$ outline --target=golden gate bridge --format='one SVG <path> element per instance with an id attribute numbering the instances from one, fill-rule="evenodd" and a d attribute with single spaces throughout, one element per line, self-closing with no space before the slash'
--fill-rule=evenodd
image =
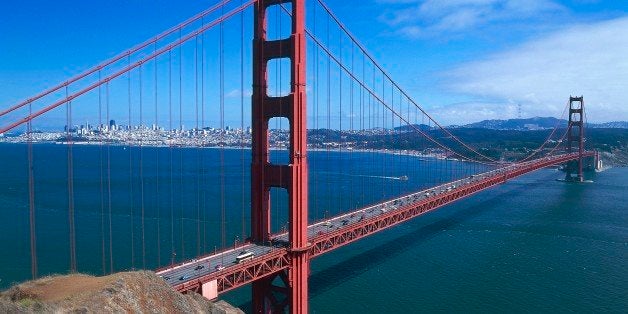
<path id="1" fill-rule="evenodd" d="M 27 196 L 22 203 L 29 213 L 31 277 L 39 277 L 38 254 L 47 239 L 38 239 L 39 207 L 48 207 L 43 170 L 36 161 L 47 157 L 37 153 L 43 130 L 64 129 L 46 132 L 67 149 L 64 158 L 54 166 L 64 169 L 66 175 L 51 184 L 65 186 L 63 215 L 67 215 L 68 268 L 72 273 L 87 268 L 80 257 L 98 252 L 102 274 L 134 268 L 153 269 L 178 292 L 197 292 L 210 299 L 245 285 L 252 285 L 253 311 L 308 313 L 308 274 L 311 259 L 456 201 L 544 167 L 566 163 L 566 180 L 583 182 L 584 159 L 598 156 L 585 148 L 583 97 L 571 97 L 565 108 L 569 125 L 556 127 L 539 147 L 514 162 L 499 160 L 486 148 L 474 148 L 429 115 L 383 68 L 322 0 L 270 0 L 222 1 L 174 27 L 58 85 L 0 112 L 0 134 L 24 140 Z M 339 151 L 344 161 L 338 173 L 359 179 L 348 184 L 336 175 L 312 175 L 309 168 L 325 168 L 310 158 L 315 152 L 330 165 Z M 94 211 L 98 221 L 95 229 L 77 232 L 80 211 Z M 84 160 L 76 146 L 86 142 L 98 148 L 96 160 Z M 117 164 L 111 154 L 128 154 L 128 165 Z M 408 139 L 392 151 L 387 145 L 402 135 Z M 122 209 L 124 218 L 116 218 L 119 199 L 131 200 Z M 408 170 L 405 174 L 391 174 L 400 163 Z M 92 121 L 97 127 L 75 125 L 76 121 Z M 384 179 L 403 178 L 394 188 Z M 206 157 L 207 146 L 217 151 L 215 158 Z M 82 243 L 93 247 L 91 253 L 81 253 Z M 164 155 L 150 151 L 155 146 L 163 147 Z M 117 224 L 123 224 L 125 232 L 116 235 Z M 381 194 L 368 189 L 375 183 Z M 235 155 L 224 152 L 229 148 L 240 152 Z M 182 199 L 187 189 L 192 199 Z M 95 199 L 81 195 L 94 192 Z M 162 169 L 166 175 L 150 173 Z M 125 182 L 115 179 L 129 175 Z"/>

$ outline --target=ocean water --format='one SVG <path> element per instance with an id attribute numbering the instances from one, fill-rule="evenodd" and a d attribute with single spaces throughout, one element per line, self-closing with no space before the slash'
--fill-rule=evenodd
<path id="1" fill-rule="evenodd" d="M 432 312 L 494 313 L 513 312 L 550 313 L 573 312 L 603 312 L 626 313 L 628 306 L 628 168 L 616 168 L 592 175 L 593 184 L 567 184 L 555 180 L 564 176 L 561 172 L 549 169 L 530 174 L 342 248 L 312 261 L 310 281 L 310 313 L 409 313 Z M 228 294 L 225 299 L 245 309 L 250 309 L 249 289 Z"/>
<path id="2" fill-rule="evenodd" d="M 628 305 L 628 168 L 618 168 L 591 175 L 591 184 L 571 184 L 555 181 L 564 174 L 552 169 L 538 171 L 438 210 L 313 260 L 310 281 L 310 307 L 312 313 L 506 312 L 626 312 Z M 248 232 L 250 197 L 250 150 L 139 148 L 75 145 L 73 149 L 74 202 L 77 240 L 77 262 L 79 271 L 97 274 L 137 268 L 151 269 L 235 244 Z M 310 220 L 314 221 L 366 204 L 483 170 L 477 165 L 379 153 L 310 151 Z M 52 144 L 33 144 L 38 268 L 39 275 L 67 272 L 69 268 L 68 221 L 67 146 Z M 30 261 L 28 215 L 27 146 L 2 144 L 0 148 L 0 288 L 30 277 Z M 273 230 L 285 228 L 286 194 L 280 190 L 273 190 Z M 246 310 L 250 307 L 250 287 L 244 287 L 223 296 L 226 300 Z M 277 151 L 270 157 L 275 161 L 286 161 L 286 152 Z"/>

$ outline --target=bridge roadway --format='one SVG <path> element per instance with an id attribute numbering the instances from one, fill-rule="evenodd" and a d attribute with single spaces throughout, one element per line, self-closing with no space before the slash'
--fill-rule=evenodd
<path id="1" fill-rule="evenodd" d="M 313 224 L 308 227 L 308 235 L 311 245 L 309 250 L 310 256 L 314 257 L 334 249 L 452 202 L 524 174 L 552 165 L 563 163 L 578 158 L 577 152 L 538 159 L 522 163 L 506 165 L 497 169 L 443 184 L 363 208 Z M 176 290 L 181 292 L 194 291 L 201 293 L 203 284 L 213 282 L 214 295 L 228 291 L 289 267 L 288 237 L 286 233 L 274 235 L 272 242 L 264 244 L 244 243 L 236 247 L 158 270 L 157 274 Z M 244 253 L 252 253 L 255 257 L 238 263 L 237 256 Z M 592 156 L 594 152 L 585 152 L 585 156 Z"/>

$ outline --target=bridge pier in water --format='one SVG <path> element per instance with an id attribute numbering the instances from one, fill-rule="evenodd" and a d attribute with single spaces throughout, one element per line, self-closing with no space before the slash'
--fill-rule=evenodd
<path id="1" fill-rule="evenodd" d="M 308 179 L 307 158 L 306 95 L 305 91 L 306 73 L 305 0 L 260 0 L 255 3 L 254 15 L 253 67 L 252 124 L 252 195 L 251 222 L 252 242 L 269 243 L 271 232 L 270 189 L 274 187 L 286 189 L 288 193 L 289 228 L 288 233 L 290 264 L 287 270 L 272 274 L 253 283 L 252 305 L 254 313 L 282 312 L 288 307 L 291 313 L 308 313 L 308 280 L 309 264 L 307 231 L 308 223 Z M 286 118 L 290 125 L 289 165 L 277 165 L 269 163 L 269 121 L 273 118 Z M 291 63 L 291 90 L 287 96 L 272 97 L 268 96 L 268 61 L 287 57 Z M 291 4 L 291 35 L 287 38 L 267 41 L 267 9 L 273 5 Z M 284 286 L 275 286 L 273 282 L 280 279 Z"/>

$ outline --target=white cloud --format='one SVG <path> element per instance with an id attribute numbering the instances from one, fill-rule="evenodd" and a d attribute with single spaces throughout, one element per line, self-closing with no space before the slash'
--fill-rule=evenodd
<path id="1" fill-rule="evenodd" d="M 440 0 L 380 0 L 379 2 L 387 4 L 390 8 L 380 16 L 380 20 L 392 27 L 400 34 L 412 38 L 425 37 L 463 32 L 482 27 L 493 22 L 505 21 L 509 22 L 527 19 L 544 19 L 546 15 L 564 11 L 563 7 L 552 0 L 450 0 L 446 1 Z"/>
<path id="2" fill-rule="evenodd" d="M 625 92 L 628 84 L 628 17 L 593 24 L 577 25 L 538 39 L 530 41 L 504 52 L 492 55 L 483 60 L 464 64 L 444 74 L 447 86 L 450 90 L 470 96 L 502 103 L 520 103 L 532 108 L 531 112 L 548 112 L 541 115 L 559 115 L 570 95 L 584 95 L 589 121 L 628 120 L 628 103 Z"/>
<path id="3" fill-rule="evenodd" d="M 243 96 L 241 90 L 239 89 L 233 89 L 228 92 L 225 95 L 226 98 L 240 98 Z M 252 91 L 250 90 L 245 90 L 244 93 L 244 97 L 251 97 L 252 95 Z"/>
<path id="4" fill-rule="evenodd" d="M 429 111 L 437 121 L 441 122 L 445 125 L 449 125 L 453 124 L 460 125 L 486 120 L 499 119 L 509 119 L 518 118 L 519 112 L 519 105 L 521 105 L 521 117 L 526 118 L 540 116 L 552 116 L 559 117 L 563 111 L 565 103 L 551 105 L 543 108 L 509 101 L 499 102 L 475 102 L 471 101 L 451 104 L 439 107 L 432 107 Z"/>

